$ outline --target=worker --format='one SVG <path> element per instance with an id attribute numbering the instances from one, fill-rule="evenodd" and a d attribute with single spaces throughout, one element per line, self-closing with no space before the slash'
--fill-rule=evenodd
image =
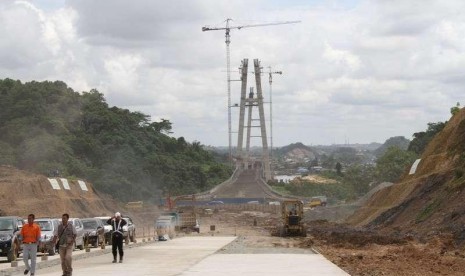
<path id="1" fill-rule="evenodd" d="M 112 236 L 112 245 L 113 263 L 117 263 L 117 253 L 119 253 L 119 262 L 122 263 L 123 261 L 123 254 L 124 256 L 123 247 L 123 227 L 127 224 L 125 220 L 121 218 L 121 214 L 117 211 L 114 216 L 107 221 L 107 224 L 111 225 L 113 229 Z"/>
<path id="2" fill-rule="evenodd" d="M 58 244 L 59 252 L 63 274 L 63 276 L 71 276 L 73 271 L 72 266 L 72 252 L 73 252 L 77 234 L 76 229 L 71 221 L 69 221 L 69 214 L 65 212 L 62 216 L 62 220 L 58 227 L 54 232 L 54 243 Z"/>
<path id="3" fill-rule="evenodd" d="M 38 243 L 41 237 L 41 231 L 39 225 L 34 223 L 35 215 L 30 213 L 28 216 L 28 223 L 24 225 L 21 229 L 21 233 L 23 246 L 23 259 L 25 266 L 24 275 L 27 275 L 30 271 L 30 275 L 34 275 L 36 266 L 36 259 Z M 29 258 L 31 259 L 31 263 L 29 265 Z"/>

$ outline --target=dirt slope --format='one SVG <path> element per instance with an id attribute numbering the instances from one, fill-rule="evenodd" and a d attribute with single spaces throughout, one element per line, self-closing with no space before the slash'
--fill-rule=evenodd
<path id="1" fill-rule="evenodd" d="M 60 190 L 53 189 L 47 177 L 19 170 L 15 168 L 7 166 L 0 166 L 0 209 L 1 215 L 17 215 L 25 218 L 29 213 L 33 213 L 38 217 L 60 217 L 64 212 L 68 213 L 73 217 L 105 216 L 113 214 L 117 210 L 128 213 L 122 205 L 108 196 L 98 193 L 89 182 L 85 182 L 89 191 L 83 191 L 76 180 L 72 181 L 68 179 L 70 190 L 64 190 L 61 181 L 57 178 L 61 188 Z"/>
<path id="2" fill-rule="evenodd" d="M 465 171 L 465 110 L 462 110 L 449 121 L 446 126 L 430 143 L 423 154 L 415 174 L 409 176 L 407 169 L 400 182 L 379 191 L 358 211 L 347 220 L 350 224 L 358 226 L 367 226 L 373 229 L 378 229 L 388 232 L 393 232 L 407 233 L 424 237 L 431 237 L 443 232 L 453 235 L 455 243 L 462 244 L 465 239 L 465 233 L 462 229 L 465 222 Z"/>

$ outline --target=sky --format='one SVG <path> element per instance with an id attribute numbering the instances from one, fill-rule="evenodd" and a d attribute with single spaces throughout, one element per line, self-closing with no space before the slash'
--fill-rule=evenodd
<path id="1" fill-rule="evenodd" d="M 76 91 L 81 92 L 96 89 L 104 95 L 109 105 L 145 113 L 155 121 L 168 118 L 173 124 L 173 138 L 182 136 L 189 142 L 197 141 L 204 145 L 228 146 L 228 115 L 225 30 L 201 32 L 202 26 L 225 28 L 225 20 L 231 18 L 230 26 L 242 26 L 300 20 L 300 23 L 235 29 L 231 30 L 230 59 L 233 80 L 239 80 L 238 69 L 243 59 L 259 59 L 264 71 L 282 71 L 282 75 L 274 74 L 271 88 L 268 73 L 262 76 L 265 117 L 269 146 L 272 135 L 274 148 L 302 141 L 306 145 L 383 142 L 394 135 L 412 139 L 413 133 L 426 130 L 428 122 L 447 121 L 450 117 L 450 108 L 458 102 L 464 103 L 465 66 L 465 2 L 460 0 L 438 1 L 427 0 L 417 1 L 391 0 L 365 1 L 241 0 L 229 1 L 207 0 L 20 0 L 1 0 L 0 5 L 0 77 L 29 81 L 63 81 Z M 231 107 L 232 145 L 237 145 L 239 109 Z M 240 82 L 231 81 L 231 105 L 240 102 Z M 254 75 L 249 74 L 248 88 L 255 86 Z M 272 133 L 270 133 L 270 95 L 272 99 Z M 260 137 L 252 137 L 251 145 L 261 145 Z M 253 111 L 254 126 L 258 125 L 259 112 Z M 259 136 L 258 128 L 254 127 L 251 136 Z"/>

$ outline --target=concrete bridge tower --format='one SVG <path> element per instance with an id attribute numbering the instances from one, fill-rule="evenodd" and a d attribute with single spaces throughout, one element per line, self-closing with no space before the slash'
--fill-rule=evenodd
<path id="1" fill-rule="evenodd" d="M 265 181 L 271 180 L 270 161 L 266 130 L 265 117 L 263 103 L 263 96 L 261 84 L 261 69 L 259 59 L 254 59 L 255 86 L 257 93 L 255 98 L 252 88 L 247 98 L 246 96 L 248 65 L 248 59 L 244 59 L 242 62 L 241 71 L 241 93 L 239 117 L 238 140 L 237 153 L 239 166 L 242 166 L 247 169 L 251 163 L 250 156 L 250 137 L 261 137 L 262 143 L 262 165 Z M 259 119 L 253 119 L 252 116 L 253 107 L 258 107 Z M 252 127 L 260 128 L 260 135 L 252 136 Z M 244 130 L 247 127 L 246 146 L 246 150 L 244 152 L 243 148 Z M 248 110 L 247 126 L 244 123 L 246 106 Z M 252 125 L 252 122 L 258 122 L 258 125 Z"/>

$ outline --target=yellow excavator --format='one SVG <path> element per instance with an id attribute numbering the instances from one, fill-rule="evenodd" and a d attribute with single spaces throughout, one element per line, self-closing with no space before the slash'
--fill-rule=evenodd
<path id="1" fill-rule="evenodd" d="M 282 220 L 275 233 L 272 234 L 282 237 L 293 236 L 299 236 L 306 237 L 307 233 L 307 230 L 303 221 L 303 207 L 304 205 L 302 201 L 298 200 L 284 200 L 281 204 L 282 211 L 281 209 Z"/>

